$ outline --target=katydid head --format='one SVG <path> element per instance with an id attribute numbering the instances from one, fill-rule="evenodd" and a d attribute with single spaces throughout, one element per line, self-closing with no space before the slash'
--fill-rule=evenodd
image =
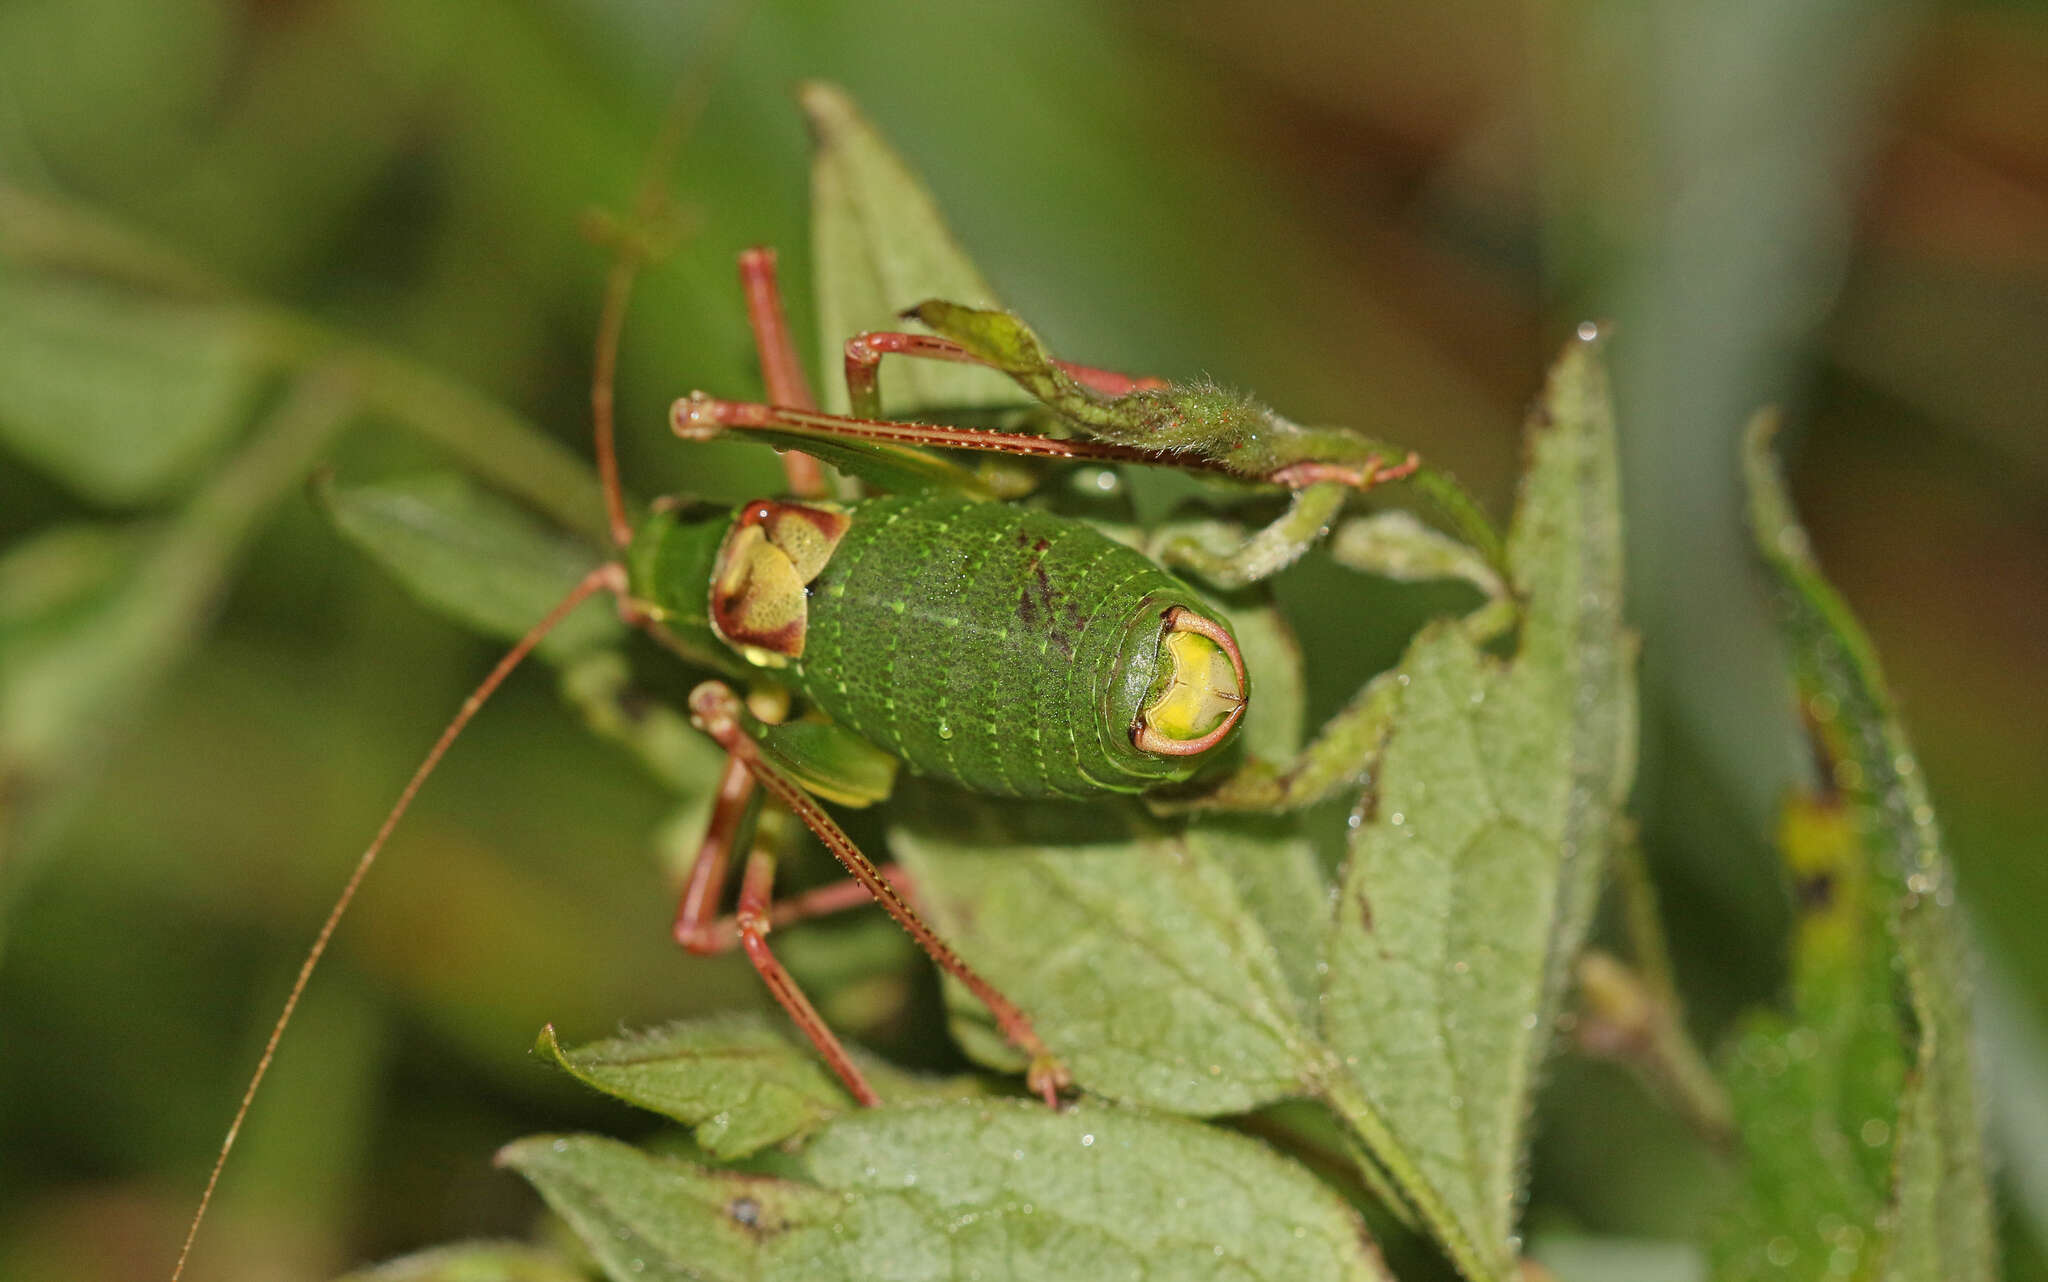
<path id="1" fill-rule="evenodd" d="M 717 636 L 757 666 L 781 667 L 803 656 L 808 613 L 807 586 L 818 575 L 849 528 L 850 516 L 838 505 L 759 499 L 742 506 L 721 546 L 710 590 L 710 621 Z"/>

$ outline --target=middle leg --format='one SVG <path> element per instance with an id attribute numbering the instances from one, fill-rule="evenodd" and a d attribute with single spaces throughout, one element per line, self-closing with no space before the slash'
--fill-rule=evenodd
<path id="1" fill-rule="evenodd" d="M 1030 1059 L 1026 1084 L 1050 1105 L 1056 1105 L 1059 1091 L 1072 1083 L 1069 1073 L 1037 1035 L 1027 1014 L 969 965 L 925 923 L 901 891 L 799 784 L 766 758 L 742 724 L 739 697 L 720 682 L 701 683 L 691 694 L 689 704 L 693 723 L 711 737 L 817 836 L 849 874 L 913 939 L 937 966 L 956 978 L 991 1012 L 1004 1036 Z"/>

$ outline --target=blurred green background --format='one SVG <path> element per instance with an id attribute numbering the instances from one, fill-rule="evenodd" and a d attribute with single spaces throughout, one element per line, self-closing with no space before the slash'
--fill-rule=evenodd
<path id="1" fill-rule="evenodd" d="M 1343 422 L 1420 447 L 1505 515 L 1518 465 L 1519 417 L 1551 352 L 1581 317 L 1614 319 L 1636 619 L 1644 634 L 1645 762 L 1636 802 L 1702 1038 L 1775 990 L 1785 916 L 1767 838 L 1801 758 L 1761 594 L 1737 524 L 1735 433 L 1759 403 L 1787 406 L 1796 489 L 1827 566 L 1873 631 L 1922 752 L 1981 935 L 2012 1276 L 2039 1276 L 2048 1209 L 2048 931 L 2048 189 L 2048 19 L 2038 7 L 1845 0 L 1291 3 L 708 5 L 645 0 L 0 0 L 0 422 L 33 382 L 34 265 L 134 242 L 136 272 L 278 305 L 468 386 L 586 456 L 589 349 L 606 257 L 581 231 L 590 207 L 622 208 L 679 75 L 704 97 L 672 178 L 682 239 L 645 281 L 628 324 L 621 389 L 625 471 L 634 490 L 742 497 L 777 474 L 758 450 L 682 448 L 664 430 L 666 400 L 693 388 L 759 394 L 731 260 L 747 244 L 777 244 L 806 337 L 805 136 L 789 90 L 804 76 L 842 81 L 925 176 L 989 278 L 1066 355 L 1111 367 L 1224 380 L 1307 420 Z M 278 385 L 229 381 L 210 429 L 148 484 L 91 481 L 0 429 L 0 629 L 73 548 L 50 536 L 83 525 L 152 543 L 190 530 L 235 462 L 259 473 L 218 535 L 171 564 L 187 590 L 129 685 L 64 735 L 49 775 L 10 737 L 0 773 L 0 1276 L 111 1279 L 164 1273 L 228 1114 L 314 925 L 406 774 L 497 651 L 416 606 L 333 534 L 297 485 L 314 460 L 361 477 L 446 461 L 420 432 L 383 420 L 253 466 Z M 522 1054 L 545 1020 L 568 1037 L 767 1000 L 742 961 L 686 959 L 668 943 L 676 798 L 578 725 L 537 669 L 518 676 L 450 757 L 340 935 L 229 1173 L 197 1264 L 206 1278 L 309 1277 L 448 1237 L 523 1231 L 538 1203 L 487 1160 L 498 1143 L 544 1127 L 645 1128 L 638 1118 L 586 1100 Z M 1624 1075 L 1567 1060 L 1554 1069 L 1535 1153 L 1531 1229 L 1672 1239 L 1695 1229 L 1719 1176 Z M 825 978 L 850 1029 L 924 1063 L 945 1058 L 887 970 L 834 986 L 878 946 L 860 925 L 790 936 L 791 962 Z M 1305 625 L 1318 705 L 1329 706 L 1399 645 L 1400 615 Z"/>

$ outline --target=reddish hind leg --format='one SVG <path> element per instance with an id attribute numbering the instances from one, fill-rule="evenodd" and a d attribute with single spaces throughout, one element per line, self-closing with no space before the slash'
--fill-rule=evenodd
<path id="1" fill-rule="evenodd" d="M 790 337 L 779 288 L 774 250 L 757 246 L 741 253 L 738 269 L 769 403 L 814 412 L 818 407 Z M 827 492 L 819 461 L 801 452 L 785 451 L 781 457 L 790 491 L 800 497 L 819 497 Z"/>

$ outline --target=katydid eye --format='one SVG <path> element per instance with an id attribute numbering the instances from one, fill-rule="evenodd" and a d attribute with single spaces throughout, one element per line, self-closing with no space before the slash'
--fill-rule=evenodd
<path id="1" fill-rule="evenodd" d="M 1248 692 L 1242 657 L 1232 635 L 1215 621 L 1182 606 L 1174 606 L 1163 615 L 1154 683 L 1149 701 L 1140 712 L 1132 733 L 1133 744 L 1143 751 L 1164 756 L 1192 756 L 1208 750 L 1229 734 L 1243 714 Z"/>

